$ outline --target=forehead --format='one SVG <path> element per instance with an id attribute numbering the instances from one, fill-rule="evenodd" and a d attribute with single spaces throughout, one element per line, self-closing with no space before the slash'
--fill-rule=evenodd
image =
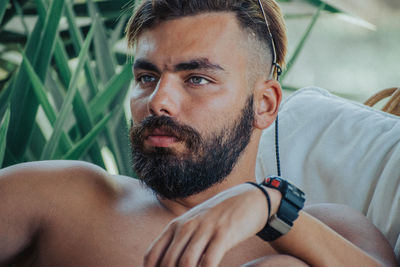
<path id="1" fill-rule="evenodd" d="M 245 32 L 240 27 L 234 14 L 229 12 L 213 12 L 169 20 L 165 21 L 150 29 L 144 31 L 137 40 L 135 58 L 144 58 L 158 64 L 170 65 L 180 61 L 186 61 L 195 58 L 206 58 L 213 62 L 217 62 L 221 64 L 230 64 L 235 61 L 240 62 L 244 60 L 246 56 L 244 51 L 246 36 Z"/>

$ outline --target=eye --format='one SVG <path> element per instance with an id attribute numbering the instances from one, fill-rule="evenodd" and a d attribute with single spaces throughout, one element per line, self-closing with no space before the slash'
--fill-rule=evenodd
<path id="1" fill-rule="evenodd" d="M 188 81 L 194 85 L 204 85 L 209 83 L 211 82 L 207 79 L 203 77 L 197 76 L 193 76 L 189 78 Z"/>
<path id="2" fill-rule="evenodd" d="M 151 75 L 142 75 L 140 76 L 135 80 L 139 83 L 144 84 L 146 84 L 153 83 L 157 81 L 157 78 Z"/>

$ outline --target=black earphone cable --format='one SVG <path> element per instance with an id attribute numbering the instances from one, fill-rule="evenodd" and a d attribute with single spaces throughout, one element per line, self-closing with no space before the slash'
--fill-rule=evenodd
<path id="1" fill-rule="evenodd" d="M 279 151 L 279 123 L 278 114 L 275 121 L 275 151 L 276 157 L 277 175 L 280 176 L 281 176 L 280 156 Z"/>

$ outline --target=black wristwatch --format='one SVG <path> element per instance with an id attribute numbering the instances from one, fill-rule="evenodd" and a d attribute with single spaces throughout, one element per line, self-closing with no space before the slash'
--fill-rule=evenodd
<path id="1" fill-rule="evenodd" d="M 281 192 L 282 196 L 281 202 L 277 213 L 272 216 L 269 219 L 265 227 L 259 232 L 256 234 L 265 241 L 271 241 L 275 240 L 285 234 L 290 230 L 293 225 L 293 222 L 297 219 L 299 215 L 299 211 L 304 207 L 305 197 L 305 193 L 301 190 L 287 181 L 277 176 L 272 176 L 265 178 L 261 185 L 279 190 Z"/>

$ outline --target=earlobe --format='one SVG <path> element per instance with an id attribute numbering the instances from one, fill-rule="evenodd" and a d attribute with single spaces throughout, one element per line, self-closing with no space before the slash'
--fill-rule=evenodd
<path id="1" fill-rule="evenodd" d="M 273 79 L 268 81 L 261 81 L 256 85 L 254 93 L 255 110 L 254 119 L 254 127 L 262 130 L 268 127 L 273 123 L 278 113 L 279 106 L 282 96 L 281 88 L 279 83 Z"/>

